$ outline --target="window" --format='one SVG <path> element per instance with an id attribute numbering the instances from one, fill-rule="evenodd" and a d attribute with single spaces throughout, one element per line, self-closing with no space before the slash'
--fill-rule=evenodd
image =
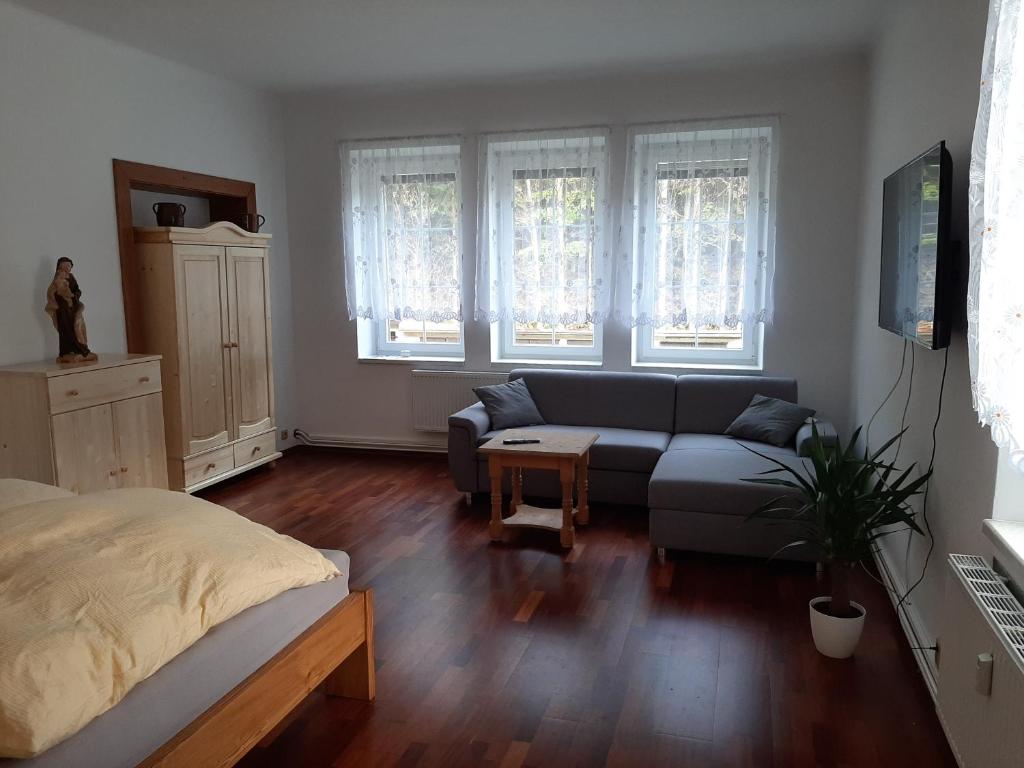
<path id="1" fill-rule="evenodd" d="M 359 320 L 360 357 L 397 356 L 463 358 L 461 295 L 461 225 L 460 146 L 434 140 L 377 144 L 355 143 L 343 147 L 344 172 L 346 277 L 350 316 Z"/>
<path id="2" fill-rule="evenodd" d="M 630 132 L 630 158 L 633 189 L 627 210 L 632 216 L 634 261 L 634 360 L 639 363 L 760 367 L 761 330 L 771 308 L 768 303 L 772 260 L 771 195 L 771 126 L 736 127 Z"/>
<path id="3" fill-rule="evenodd" d="M 607 226 L 607 160 L 605 135 L 596 135 L 487 137 L 484 195 L 480 273 L 493 276 L 484 299 L 488 304 L 485 316 L 492 321 L 492 355 L 498 360 L 545 359 L 600 361 L 601 357 L 602 326 L 607 300 L 609 256 L 605 247 Z"/>

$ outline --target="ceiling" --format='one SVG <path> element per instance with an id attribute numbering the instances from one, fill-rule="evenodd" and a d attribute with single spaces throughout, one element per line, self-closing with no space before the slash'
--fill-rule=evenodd
<path id="1" fill-rule="evenodd" d="M 468 80 L 557 76 L 691 65 L 744 58 L 816 55 L 863 47 L 870 39 L 885 0 L 179 0 L 13 0 L 20 5 L 148 51 L 251 85 L 279 92 L 335 87 L 461 82 Z"/>

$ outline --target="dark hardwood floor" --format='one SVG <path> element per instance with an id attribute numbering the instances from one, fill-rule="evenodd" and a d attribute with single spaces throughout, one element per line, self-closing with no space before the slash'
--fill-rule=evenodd
<path id="1" fill-rule="evenodd" d="M 589 527 L 578 529 L 576 549 L 564 555 L 554 534 L 521 531 L 500 546 L 488 543 L 486 506 L 467 508 L 449 481 L 444 456 L 409 456 L 295 449 L 277 465 L 206 490 L 202 496 L 317 547 L 344 549 L 352 556 L 351 584 L 375 589 L 378 698 L 374 705 L 312 694 L 276 741 L 250 752 L 242 766 L 602 766 L 955 766 L 925 687 L 883 589 L 864 575 L 856 581 L 855 596 L 870 612 L 857 657 L 840 662 L 817 655 L 809 636 L 807 600 L 823 591 L 812 566 L 676 552 L 661 566 L 648 548 L 646 511 L 595 506 Z"/>

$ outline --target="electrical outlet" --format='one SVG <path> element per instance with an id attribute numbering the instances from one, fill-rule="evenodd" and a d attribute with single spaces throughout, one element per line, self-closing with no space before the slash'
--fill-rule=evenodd
<path id="1" fill-rule="evenodd" d="M 281 431 L 281 439 L 286 441 L 289 437 L 289 431 L 286 429 L 282 430 Z"/>

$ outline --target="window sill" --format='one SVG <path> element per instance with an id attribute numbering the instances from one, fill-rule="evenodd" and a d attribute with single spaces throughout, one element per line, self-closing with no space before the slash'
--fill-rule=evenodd
<path id="1" fill-rule="evenodd" d="M 1024 591 L 1024 522 L 988 519 L 983 522 L 983 529 L 984 533 L 994 546 L 994 554 L 1001 570 L 1013 583 L 1015 592 L 1020 596 Z"/>
<path id="2" fill-rule="evenodd" d="M 632 368 L 669 369 L 684 369 L 694 371 L 738 371 L 758 373 L 763 372 L 763 365 L 759 364 L 691 363 L 640 361 L 632 361 Z"/>
<path id="3" fill-rule="evenodd" d="M 360 364 L 413 364 L 418 365 L 424 363 L 465 364 L 465 357 L 459 357 L 415 356 L 362 356 L 357 359 Z"/>
<path id="4" fill-rule="evenodd" d="M 492 366 L 505 366 L 512 367 L 520 365 L 539 366 L 576 367 L 592 367 L 599 368 L 603 365 L 603 361 L 591 360 L 568 359 L 529 358 L 504 358 L 491 360 Z"/>

